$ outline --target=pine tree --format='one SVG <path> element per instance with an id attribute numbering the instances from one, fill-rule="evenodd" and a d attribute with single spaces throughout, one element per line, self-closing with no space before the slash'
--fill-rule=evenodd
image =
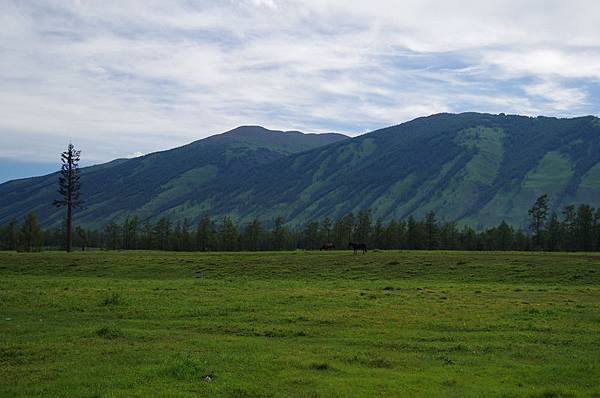
<path id="1" fill-rule="evenodd" d="M 515 232 L 514 237 L 514 249 L 517 250 L 522 251 L 526 251 L 531 250 L 531 240 L 529 236 L 522 230 L 520 229 Z"/>
<path id="2" fill-rule="evenodd" d="M 375 224 L 372 229 L 370 240 L 368 242 L 368 246 L 371 248 L 385 248 L 385 240 L 386 242 L 385 229 L 382 219 L 378 218 Z"/>
<path id="3" fill-rule="evenodd" d="M 459 243 L 459 233 L 455 222 L 450 222 L 446 223 L 439 228 L 439 246 L 444 249 L 450 250 L 458 248 Z"/>
<path id="4" fill-rule="evenodd" d="M 128 250 L 136 249 L 138 244 L 138 230 L 139 220 L 137 216 L 135 216 L 132 218 L 127 217 L 123 223 L 122 227 L 123 239 L 123 249 Z"/>
<path id="5" fill-rule="evenodd" d="M 354 234 L 354 238 L 360 243 L 367 243 L 369 242 L 372 230 L 372 220 L 371 209 L 359 211 L 358 217 L 358 221 L 355 230 Z"/>
<path id="6" fill-rule="evenodd" d="M 53 200 L 53 204 L 57 207 L 66 207 L 65 230 L 66 234 L 65 239 L 65 248 L 68 253 L 72 248 L 72 230 L 73 216 L 72 218 L 73 209 L 80 208 L 83 203 L 80 197 L 80 191 L 81 187 L 79 169 L 78 164 L 80 160 L 80 155 L 81 151 L 74 148 L 73 144 L 69 143 L 67 150 L 61 154 L 62 165 L 59 180 L 59 187 L 58 191 L 62 199 Z"/>
<path id="7" fill-rule="evenodd" d="M 273 222 L 273 227 L 271 233 L 271 250 L 282 250 L 286 248 L 289 232 L 285 226 L 283 217 L 277 216 Z"/>
<path id="8" fill-rule="evenodd" d="M 354 221 L 354 217 L 353 213 L 348 213 L 342 217 L 335 222 L 333 230 L 334 238 L 335 242 L 334 242 L 337 247 L 346 247 L 353 239 Z"/>
<path id="9" fill-rule="evenodd" d="M 151 250 L 153 247 L 153 233 L 152 226 L 149 219 L 147 219 L 143 222 L 140 233 L 141 235 L 141 248 L 147 250 Z"/>
<path id="10" fill-rule="evenodd" d="M 463 250 L 477 250 L 478 246 L 477 241 L 477 235 L 475 231 L 469 226 L 464 226 L 461 232 L 461 245 Z"/>
<path id="11" fill-rule="evenodd" d="M 500 225 L 496 229 L 495 248 L 499 250 L 510 250 L 513 244 L 513 239 L 514 232 L 512 228 L 503 220 Z"/>
<path id="12" fill-rule="evenodd" d="M 21 229 L 19 233 L 18 242 L 18 250 L 27 252 L 40 251 L 41 249 L 43 238 L 42 232 L 40 228 L 37 223 L 37 216 L 33 213 L 29 213 L 25 218 Z"/>
<path id="13" fill-rule="evenodd" d="M 407 243 L 408 249 L 414 250 L 423 249 L 425 242 L 425 232 L 422 223 L 415 220 L 415 218 L 411 215 L 407 222 Z"/>
<path id="14" fill-rule="evenodd" d="M 262 223 L 258 219 L 254 219 L 251 223 L 248 224 L 244 230 L 243 235 L 243 242 L 244 250 L 253 251 L 257 251 L 261 249 L 263 245 L 263 232 Z"/>
<path id="15" fill-rule="evenodd" d="M 564 219 L 562 224 L 563 226 L 563 232 L 565 236 L 565 245 L 567 250 L 577 250 L 576 233 L 576 227 L 577 211 L 574 205 L 569 205 L 564 208 L 563 213 Z"/>
<path id="16" fill-rule="evenodd" d="M 0 248 L 4 250 L 16 250 L 18 243 L 18 227 L 16 219 L 11 219 L 2 230 L 2 236 L 0 244 Z"/>
<path id="17" fill-rule="evenodd" d="M 239 234 L 236 226 L 233 222 L 229 216 L 225 216 L 222 223 L 221 228 L 219 232 L 219 236 L 220 246 L 222 250 L 229 251 L 234 251 L 239 250 Z"/>
<path id="18" fill-rule="evenodd" d="M 180 221 L 177 221 L 173 230 L 169 244 L 170 245 L 169 250 L 179 251 L 183 250 L 182 247 L 182 225 Z"/>
<path id="19" fill-rule="evenodd" d="M 326 217 L 321 224 L 320 232 L 321 240 L 324 243 L 328 243 L 332 242 L 332 220 L 328 217 Z"/>
<path id="20" fill-rule="evenodd" d="M 553 212 L 548 223 L 547 229 L 546 250 L 551 251 L 558 251 L 562 249 L 563 245 L 563 228 L 558 218 L 557 214 Z"/>
<path id="21" fill-rule="evenodd" d="M 543 239 L 544 227 L 549 213 L 548 196 L 547 194 L 543 194 L 537 198 L 533 206 L 527 211 L 531 219 L 530 227 L 534 234 L 534 243 L 537 249 L 543 248 Z"/>
<path id="22" fill-rule="evenodd" d="M 181 251 L 192 251 L 193 249 L 192 237 L 190 233 L 190 222 L 185 217 L 181 224 L 180 231 L 180 240 L 179 247 Z"/>
<path id="23" fill-rule="evenodd" d="M 215 239 L 215 228 L 214 223 L 208 215 L 204 215 L 200 220 L 197 227 L 196 234 L 196 248 L 201 251 L 206 251 L 214 249 Z"/>
<path id="24" fill-rule="evenodd" d="M 384 234 L 383 245 L 384 249 L 398 249 L 402 248 L 401 235 L 402 235 L 401 230 L 401 224 L 395 220 L 391 220 L 385 227 Z"/>
<path id="25" fill-rule="evenodd" d="M 593 208 L 587 204 L 583 204 L 578 207 L 575 225 L 576 225 L 575 232 L 575 239 L 577 243 L 577 250 L 586 251 L 594 251 L 595 239 L 594 233 L 595 229 L 595 212 Z"/>
<path id="26" fill-rule="evenodd" d="M 104 228 L 105 248 L 112 250 L 117 250 L 122 248 L 121 233 L 121 226 L 114 221 L 109 222 Z"/>
<path id="27" fill-rule="evenodd" d="M 427 242 L 426 243 L 428 250 L 432 250 L 437 249 L 439 228 L 436 218 L 436 215 L 434 211 L 429 211 L 426 215 L 424 224 Z"/>
<path id="28" fill-rule="evenodd" d="M 320 245 L 319 238 L 319 221 L 314 221 L 309 223 L 305 226 L 304 233 L 304 245 L 305 249 L 309 250 L 313 250 L 319 248 L 321 244 Z"/>

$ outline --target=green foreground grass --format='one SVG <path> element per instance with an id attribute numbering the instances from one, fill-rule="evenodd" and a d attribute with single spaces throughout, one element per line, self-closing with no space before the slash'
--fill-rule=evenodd
<path id="1" fill-rule="evenodd" d="M 350 252 L 222 253 L 109 252 L 20 254 L 0 252 L 0 396 L 117 397 L 179 396 L 184 397 L 362 397 L 386 396 L 435 397 L 559 397 L 600 396 L 600 254 L 405 252 L 391 251 L 354 255 Z"/>

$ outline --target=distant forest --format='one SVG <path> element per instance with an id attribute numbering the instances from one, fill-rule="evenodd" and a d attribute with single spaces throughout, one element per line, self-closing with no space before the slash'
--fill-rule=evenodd
<path id="1" fill-rule="evenodd" d="M 317 250 L 326 244 L 332 243 L 336 249 L 348 249 L 349 242 L 365 243 L 371 249 L 450 250 L 498 250 L 593 251 L 600 250 L 600 210 L 586 204 L 566 206 L 560 214 L 549 214 L 547 195 L 541 195 L 529 211 L 530 229 L 526 231 L 514 229 L 504 222 L 495 227 L 482 231 L 477 231 L 468 226 L 459 227 L 456 223 L 439 223 L 434 212 L 429 212 L 423 219 L 417 220 L 411 216 L 405 220 L 373 220 L 371 210 L 364 210 L 357 214 L 349 213 L 336 220 L 328 218 L 307 223 L 303 228 L 291 228 L 285 225 L 282 216 L 272 220 L 268 229 L 264 222 L 257 219 L 245 225 L 236 225 L 229 216 L 216 220 L 207 215 L 194 225 L 186 221 L 173 223 L 167 218 L 162 218 L 155 222 L 149 220 L 141 221 L 136 217 L 127 218 L 122 222 L 110 222 L 101 231 L 76 227 L 73 236 L 74 250 L 98 249 L 117 250 L 221 251 L 292 250 L 296 249 Z M 19 224 L 15 219 L 0 228 L 0 250 L 38 251 L 44 249 L 64 249 L 65 228 L 40 230 L 35 214 L 31 213 Z"/>

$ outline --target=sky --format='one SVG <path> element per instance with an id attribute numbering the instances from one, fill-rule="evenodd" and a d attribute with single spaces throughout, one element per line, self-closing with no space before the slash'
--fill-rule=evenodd
<path id="1" fill-rule="evenodd" d="M 470 111 L 566 117 L 600 113 L 600 2 L 593 0 L 507 0 L 503 1 L 437 0 L 301 1 L 285 0 L 155 1 L 98 0 L 20 1 L 0 0 L 0 181 L 56 170 L 59 154 L 70 141 L 82 150 L 83 164 L 95 164 L 121 157 L 132 157 L 177 146 L 243 125 L 260 125 L 273 129 L 344 133 L 352 136 L 435 113 Z"/>

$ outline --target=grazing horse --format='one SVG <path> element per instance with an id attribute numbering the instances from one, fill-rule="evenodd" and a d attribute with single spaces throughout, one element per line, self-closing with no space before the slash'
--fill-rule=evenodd
<path id="1" fill-rule="evenodd" d="M 362 250 L 363 254 L 367 253 L 368 249 L 366 244 L 364 243 L 357 243 L 349 242 L 348 246 L 353 248 L 354 252 L 354 254 L 356 254 L 358 250 Z"/>
<path id="2" fill-rule="evenodd" d="M 335 249 L 335 245 L 333 243 L 327 242 L 329 243 L 325 243 L 321 246 L 320 251 L 326 250 L 326 251 Z"/>

